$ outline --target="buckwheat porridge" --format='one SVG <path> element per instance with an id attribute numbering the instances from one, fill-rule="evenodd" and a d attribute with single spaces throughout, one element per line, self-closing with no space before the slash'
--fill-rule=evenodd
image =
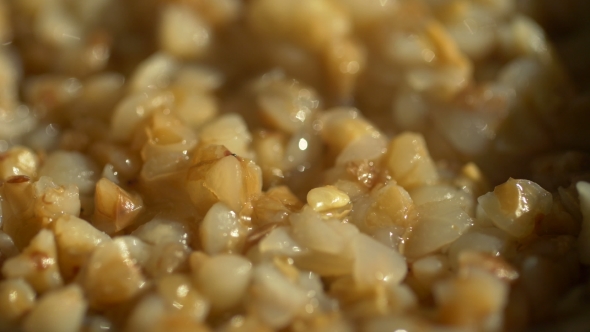
<path id="1" fill-rule="evenodd" d="M 590 91 L 588 1 L 445 0 L 1 0 L 0 5 L 0 331 L 124 331 L 204 331 L 227 332 L 282 331 L 366 331 L 586 331 L 590 329 L 590 170 Z"/>

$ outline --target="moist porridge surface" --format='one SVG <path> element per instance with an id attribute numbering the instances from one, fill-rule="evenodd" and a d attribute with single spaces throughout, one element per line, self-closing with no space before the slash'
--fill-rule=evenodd
<path id="1" fill-rule="evenodd" d="M 0 331 L 205 331 L 228 332 L 281 331 L 516 331 L 536 328 L 571 330 L 588 328 L 590 239 L 590 73 L 586 60 L 590 52 L 589 1 L 461 0 L 1 0 L 0 5 Z"/>

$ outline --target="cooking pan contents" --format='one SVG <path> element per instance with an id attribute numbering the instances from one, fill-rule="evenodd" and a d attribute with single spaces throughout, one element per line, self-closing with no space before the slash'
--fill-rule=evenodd
<path id="1" fill-rule="evenodd" d="M 205 331 L 228 332 L 281 331 L 517 331 L 548 324 L 569 324 L 553 330 L 589 327 L 590 289 L 590 153 L 590 69 L 585 65 L 589 50 L 588 1 L 442 0 L 5 0 L 0 1 L 0 331 Z"/>

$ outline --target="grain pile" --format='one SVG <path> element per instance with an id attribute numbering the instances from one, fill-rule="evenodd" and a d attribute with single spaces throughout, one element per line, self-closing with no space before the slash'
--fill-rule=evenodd
<path id="1" fill-rule="evenodd" d="M 579 59 L 590 39 L 583 25 L 588 2 L 570 0 L 557 7 L 552 1 L 472 0 L 0 0 L 0 273 L 0 331 L 205 331 L 228 332 L 281 331 L 519 331 L 550 321 L 584 329 L 590 322 L 575 315 L 588 309 L 590 249 L 590 183 L 590 94 L 582 92 L 590 85 Z M 561 43 L 559 56 L 537 20 L 558 32 L 583 31 Z"/>

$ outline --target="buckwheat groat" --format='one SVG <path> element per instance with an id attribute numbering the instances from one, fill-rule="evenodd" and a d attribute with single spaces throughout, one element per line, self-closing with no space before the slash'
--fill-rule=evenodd
<path id="1" fill-rule="evenodd" d="M 582 0 L 69 0 L 0 0 L 0 331 L 239 332 L 510 331 L 587 329 L 590 292 L 590 71 L 586 63 L 590 52 L 589 1 Z"/>

